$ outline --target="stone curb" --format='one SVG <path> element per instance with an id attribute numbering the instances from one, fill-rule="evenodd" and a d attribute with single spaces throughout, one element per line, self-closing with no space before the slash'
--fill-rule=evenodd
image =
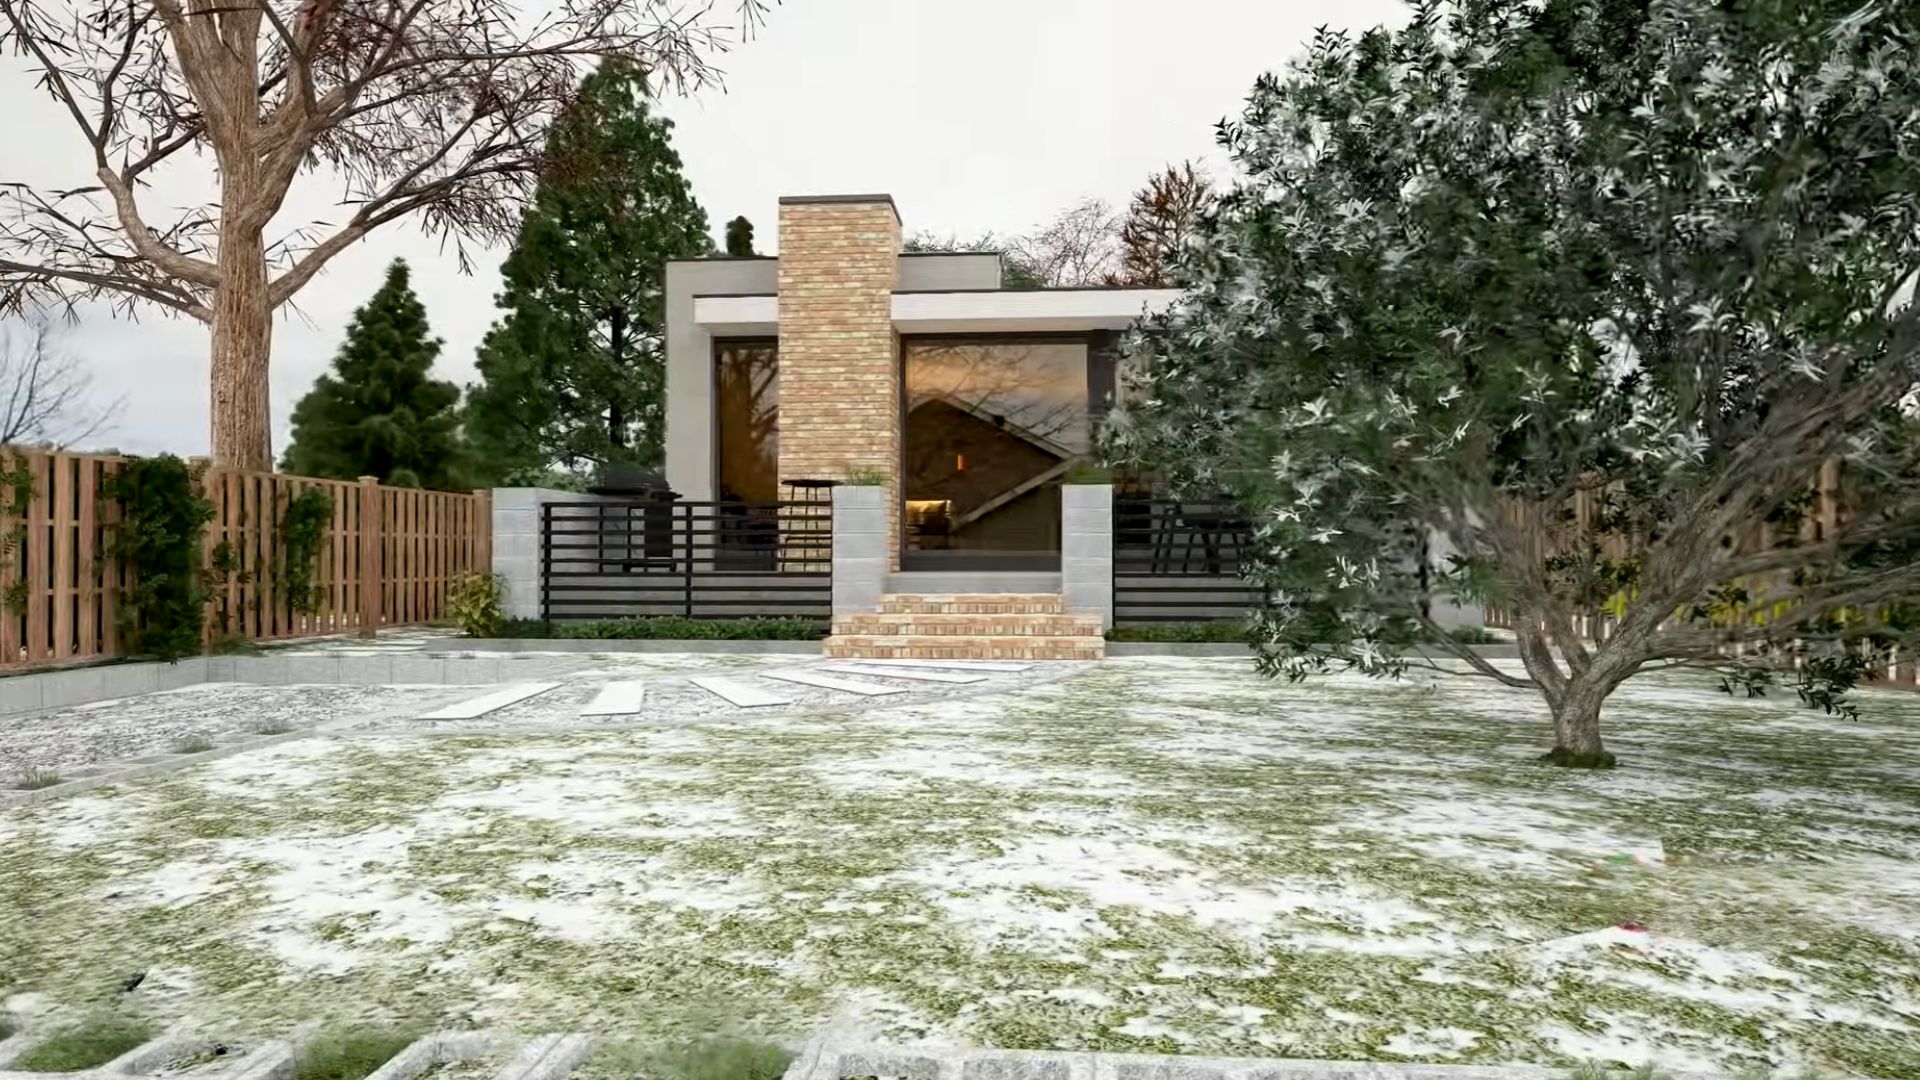
<path id="1" fill-rule="evenodd" d="M 593 1051 L 596 1041 L 594 1037 L 582 1034 L 557 1034 L 540 1036 L 529 1040 L 506 1066 L 495 1076 L 495 1080 L 560 1080 L 580 1066 Z"/>
<path id="2" fill-rule="evenodd" d="M 533 654 L 544 653 L 577 654 L 665 653 L 765 655 L 820 655 L 823 650 L 821 641 L 733 639 L 481 639 L 460 637 L 430 638 L 423 646 L 423 654 L 456 657 L 490 654 Z"/>
<path id="3" fill-rule="evenodd" d="M 463 1032 L 433 1032 L 415 1041 L 371 1073 L 365 1080 L 409 1080 L 438 1065 L 469 1060 L 483 1055 L 499 1042 L 496 1038 L 483 1033 Z"/>
<path id="4" fill-rule="evenodd" d="M 1086 1052 L 978 1050 L 962 1051 L 913 1050 L 875 1047 L 824 1047 L 811 1045 L 792 1063 L 782 1080 L 846 1080 L 851 1077 L 886 1077 L 904 1080 L 1567 1080 L 1571 1068 L 1525 1065 L 1455 1065 L 1336 1060 L 1248 1058 Z M 1715 1074 L 1661 1071 L 1670 1080 L 1724 1080 Z"/>

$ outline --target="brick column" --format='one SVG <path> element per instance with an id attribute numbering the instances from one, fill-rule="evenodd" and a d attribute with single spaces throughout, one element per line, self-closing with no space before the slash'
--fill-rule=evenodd
<path id="1" fill-rule="evenodd" d="M 852 468 L 884 473 L 888 567 L 899 568 L 901 433 L 898 341 L 891 322 L 892 293 L 897 284 L 901 226 L 890 197 L 884 195 L 783 197 L 779 209 L 778 311 L 780 376 L 778 479 L 821 478 L 845 479 Z"/>

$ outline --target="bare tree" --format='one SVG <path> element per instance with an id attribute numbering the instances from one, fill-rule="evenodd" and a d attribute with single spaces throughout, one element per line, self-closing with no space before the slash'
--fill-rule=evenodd
<path id="1" fill-rule="evenodd" d="M 1138 287 L 1167 287 L 1173 284 L 1166 271 L 1183 241 L 1194 228 L 1214 197 L 1210 182 L 1188 161 L 1177 167 L 1171 165 L 1150 177 L 1146 186 L 1134 193 L 1120 234 L 1121 268 L 1114 283 Z"/>
<path id="2" fill-rule="evenodd" d="M 0 328 L 0 444 L 44 444 L 64 447 L 99 434 L 113 422 L 125 402 L 120 397 L 101 407 L 89 401 L 91 377 L 74 357 L 59 348 L 57 333 L 45 320 L 35 320 L 20 328 L 10 325 Z"/>
<path id="3" fill-rule="evenodd" d="M 1061 288 L 1111 284 L 1120 270 L 1120 218 L 1106 201 L 1088 197 L 1067 208 L 1050 221 L 1028 233 L 1008 240 L 1009 256 L 1024 264 L 1045 287 Z"/>
<path id="4" fill-rule="evenodd" d="M 0 0 L 0 46 L 22 56 L 85 141 L 90 182 L 66 189 L 0 182 L 0 311 L 105 297 L 125 307 L 148 303 L 211 326 L 212 451 L 216 460 L 235 467 L 270 468 L 268 385 L 272 316 L 341 251 L 379 227 L 412 216 L 426 232 L 453 243 L 466 268 L 465 242 L 491 243 L 510 235 L 540 167 L 546 127 L 562 110 L 592 57 L 626 57 L 652 72 L 654 89 L 702 86 L 718 79 L 707 54 L 724 47 L 728 29 L 712 21 L 712 0 L 561 0 L 550 9 L 525 10 L 511 0 Z M 159 220 L 142 198 L 158 169 L 206 151 L 219 177 L 215 197 Z M 270 234 L 296 177 L 312 170 L 339 177 L 346 218 Z M 757 24 L 766 0 L 736 0 L 741 32 Z"/>

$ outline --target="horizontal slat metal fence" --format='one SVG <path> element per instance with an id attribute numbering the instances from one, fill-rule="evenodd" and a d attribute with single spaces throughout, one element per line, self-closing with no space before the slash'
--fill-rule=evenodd
<path id="1" fill-rule="evenodd" d="M 829 619 L 831 612 L 832 507 L 827 502 L 718 502 L 637 500 L 629 502 L 555 502 L 541 508 L 541 610 L 543 620 L 572 620 L 671 615 L 716 619 L 781 616 Z"/>
<path id="2" fill-rule="evenodd" d="M 1202 622 L 1241 619 L 1264 604 L 1264 591 L 1241 578 L 1249 555 L 1252 528 L 1243 513 L 1228 503 L 1120 496 L 1114 500 L 1113 555 L 1115 623 L 1122 626 L 1172 622 Z"/>

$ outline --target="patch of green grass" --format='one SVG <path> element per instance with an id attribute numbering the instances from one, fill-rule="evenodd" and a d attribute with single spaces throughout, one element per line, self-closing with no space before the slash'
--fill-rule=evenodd
<path id="1" fill-rule="evenodd" d="M 817 640 L 825 637 L 828 631 L 827 623 L 813 619 L 794 617 L 777 617 L 726 619 L 697 619 L 674 616 L 660 616 L 569 622 L 550 622 L 538 620 L 506 620 L 494 636 L 500 638 L 595 640 Z"/>
<path id="2" fill-rule="evenodd" d="M 33 1072 L 71 1072 L 95 1068 L 113 1060 L 153 1038 L 153 1028 L 144 1021 L 111 1014 L 103 1014 L 80 1021 L 36 1045 L 10 1067 L 16 1071 Z"/>
<path id="3" fill-rule="evenodd" d="M 778 1045 L 744 1038 L 715 1037 L 664 1046 L 636 1042 L 616 1043 L 600 1051 L 592 1065 L 594 1074 L 640 1078 L 644 1080 L 779 1080 L 794 1056 Z"/>
<path id="4" fill-rule="evenodd" d="M 175 754 L 187 755 L 204 753 L 216 749 L 216 744 L 209 738 L 199 735 L 190 735 L 179 740 L 171 747 L 171 752 Z"/>
<path id="5" fill-rule="evenodd" d="M 56 771 L 36 768 L 28 768 L 21 773 L 14 786 L 21 790 L 37 790 L 55 786 L 63 782 L 63 778 Z"/>
<path id="6" fill-rule="evenodd" d="M 387 1062 L 419 1037 L 419 1031 L 409 1028 L 361 1029 L 333 1028 L 322 1031 L 299 1049 L 294 1062 L 294 1080 L 361 1080 Z"/>

